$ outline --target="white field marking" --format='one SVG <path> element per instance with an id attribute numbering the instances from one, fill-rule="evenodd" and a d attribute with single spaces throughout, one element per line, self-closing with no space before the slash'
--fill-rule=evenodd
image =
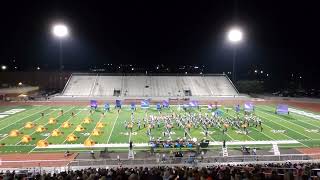
<path id="1" fill-rule="evenodd" d="M 44 127 L 48 125 L 50 123 L 48 122 L 42 125 L 44 126 Z M 34 134 L 35 132 L 36 134 L 36 130 L 34 130 L 30 135 L 29 133 L 30 136 Z M 63 115 L 61 114 L 56 117 L 54 118 L 58 118 Z M 21 144 L 21 139 L 20 141 L 16 143 L 17 146 L 20 142 Z M 67 112 L 71 110 L 72 109 L 74 108 L 70 108 L 70 109 L 65 112 Z M 54 112 L 53 110 L 51 113 Z"/>
<path id="2" fill-rule="evenodd" d="M 291 112 L 301 115 L 311 118 L 315 119 L 320 120 L 320 115 L 309 112 L 303 111 L 304 110 L 300 110 L 293 108 L 288 108 L 289 110 L 289 112 Z"/>
<path id="3" fill-rule="evenodd" d="M 280 134 L 286 136 L 290 139 L 293 140 L 297 140 L 285 134 Z M 265 124 L 262 125 L 265 126 L 271 129 L 272 131 L 273 129 L 273 128 Z M 265 119 L 267 118 L 261 117 L 259 118 Z M 307 147 L 309 146 L 302 144 Z M 277 141 L 276 139 L 275 141 Z"/>
<path id="4" fill-rule="evenodd" d="M 235 139 L 230 136 L 226 131 L 225 133 L 230 139 L 234 141 Z M 252 139 L 254 138 L 249 137 Z M 228 114 L 227 114 L 227 115 L 231 116 Z M 197 109 L 197 111 L 198 111 L 198 110 Z"/>
<path id="5" fill-rule="evenodd" d="M 63 122 L 66 122 L 73 118 L 74 117 L 71 117 L 69 118 L 65 121 Z M 50 136 L 51 138 L 51 132 L 50 135 L 45 138 L 44 140 L 47 140 Z M 56 129 L 60 129 L 61 128 L 63 123 L 61 123 L 61 125 Z M 75 116 L 81 112 L 82 111 L 78 111 L 75 115 Z M 69 111 L 74 108 L 74 107 L 68 110 Z"/>
<path id="6" fill-rule="evenodd" d="M 6 115 L 0 115 L 0 119 L 10 116 L 8 115 L 4 114 Z"/>
<path id="7" fill-rule="evenodd" d="M 83 109 L 79 111 L 76 115 L 83 111 L 87 110 L 88 109 Z M 76 128 L 74 128 L 74 130 L 69 134 L 73 134 L 76 130 Z M 63 144 L 68 140 L 66 139 L 61 143 Z M 79 125 L 78 123 L 78 126 L 83 124 L 83 120 Z M 63 123 L 62 123 L 60 127 L 57 129 L 60 129 Z M 68 121 L 73 118 L 70 118 L 67 120 Z M 100 120 L 102 118 L 101 116 Z M 66 122 L 67 121 L 65 121 L 65 122 Z"/>
<path id="8" fill-rule="evenodd" d="M 227 141 L 226 144 L 229 145 L 264 145 L 271 144 L 269 145 L 276 144 L 300 144 L 300 142 L 296 140 L 279 140 L 277 141 Z M 209 143 L 209 145 L 222 145 L 223 142 L 211 142 L 213 143 Z"/>
<path id="9" fill-rule="evenodd" d="M 208 134 L 211 140 L 214 141 L 216 141 L 210 136 L 212 135 Z M 204 130 L 203 126 L 200 127 L 205 131 L 205 128 Z M 195 111 L 199 111 L 197 112 L 202 113 L 198 110 Z M 229 136 L 229 135 L 228 134 L 228 136 Z"/>
<path id="10" fill-rule="evenodd" d="M 209 138 L 213 141 L 215 141 L 211 136 L 208 132 L 208 134 Z M 205 131 L 205 128 L 204 130 L 203 126 L 200 127 Z M 204 133 L 205 135 L 205 132 Z"/>
<path id="11" fill-rule="evenodd" d="M 316 128 L 318 128 L 318 126 L 307 122 L 308 121 L 303 121 L 298 118 L 296 118 L 298 119 L 294 118 L 295 120 L 300 121 L 304 123 L 308 124 Z M 265 108 L 259 107 L 262 109 L 268 110 L 269 109 Z M 318 121 L 315 119 L 310 119 L 313 121 Z M 297 114 L 303 116 L 303 114 L 295 113 Z M 311 118 L 313 117 L 307 116 L 305 117 L 310 118 Z M 283 119 L 280 117 L 279 117 L 279 118 Z M 305 126 L 304 128 L 306 129 Z M 290 110 L 289 112 L 291 112 Z M 296 112 L 292 112 L 294 113 Z M 300 124 L 299 126 L 301 126 Z"/>
<path id="12" fill-rule="evenodd" d="M 304 129 L 308 129 L 307 128 L 298 124 L 296 124 L 283 118 L 279 116 L 273 115 L 275 114 L 270 114 L 270 116 L 273 116 L 279 119 L 281 119 L 285 121 L 295 125 L 298 126 L 299 126 Z M 260 108 L 269 111 L 267 110 L 269 109 L 265 108 L 260 107 Z M 311 124 L 310 125 L 315 127 L 317 128 L 319 127 Z M 306 121 L 302 121 L 298 119 L 295 119 L 298 121 L 304 122 Z M 265 113 L 264 111 L 263 113 Z"/>
<path id="13" fill-rule="evenodd" d="M 188 131 L 184 128 L 184 132 L 186 132 L 190 139 L 191 138 L 192 140 L 192 137 Z M 173 111 L 170 107 L 171 114 Z M 180 112 L 180 114 L 181 114 L 181 113 Z M 171 136 L 171 135 L 170 134 L 170 136 Z"/>
<path id="14" fill-rule="evenodd" d="M 99 123 L 100 123 L 103 118 L 103 116 L 101 116 L 99 120 L 96 124 L 94 128 L 91 132 L 87 139 L 91 139 L 89 138 L 91 137 L 93 132 L 96 128 L 98 124 Z"/>
<path id="15" fill-rule="evenodd" d="M 37 147 L 37 145 L 35 145 L 35 147 L 31 150 L 27 153 L 29 154 L 32 153 Z M 45 138 L 44 140 L 47 140 L 50 136 L 51 138 L 51 132 L 50 135 Z M 67 111 L 65 112 L 67 112 L 74 108 L 73 106 L 72 108 L 71 108 Z M 75 115 L 79 114 L 81 111 L 80 111 L 75 114 Z M 72 117 L 67 120 L 68 121 L 74 117 Z M 62 126 L 63 122 L 59 127 L 58 129 Z M 46 124 L 48 124 L 47 122 Z"/>
<path id="16" fill-rule="evenodd" d="M 302 134 L 299 132 L 291 128 L 289 129 L 301 135 L 309 138 L 312 139 L 312 138 L 306 135 Z M 273 116 L 279 119 L 283 119 L 276 116 L 270 114 L 270 115 L 269 114 L 262 111 L 259 111 L 262 113 L 268 115 L 268 116 Z M 277 124 L 283 126 L 281 127 L 286 127 L 278 123 L 277 122 L 270 119 L 270 121 L 271 121 Z M 283 120 L 292 124 L 295 124 L 291 122 L 284 119 Z M 307 129 L 305 127 L 298 125 L 304 129 Z M 287 127 L 286 129 L 288 129 Z"/>
<path id="17" fill-rule="evenodd" d="M 285 134 L 281 134 L 289 138 L 290 139 L 295 140 L 295 139 Z M 265 124 L 263 125 L 266 126 L 270 128 L 272 131 L 273 128 Z M 308 147 L 310 146 L 305 145 L 305 144 L 300 142 L 303 146 Z M 261 116 L 258 116 L 263 119 L 267 120 L 269 120 Z M 285 128 L 287 129 L 286 126 Z M 284 127 L 283 125 L 282 127 Z M 234 110 L 233 109 L 233 111 L 234 111 Z M 273 121 L 272 120 L 272 122 L 273 122 Z"/>
<path id="18" fill-rule="evenodd" d="M 279 145 L 284 144 L 300 144 L 300 142 L 296 140 L 280 140 L 276 141 L 227 141 L 226 143 L 229 145 L 244 145 L 242 144 L 251 145 L 271 145 L 275 143 Z M 46 147 L 36 147 L 36 149 L 49 149 L 68 148 L 88 148 L 83 144 L 51 144 Z M 119 143 L 117 144 L 96 144 L 93 146 L 92 147 L 98 148 L 98 147 L 123 148 L 123 147 L 127 148 L 129 145 L 129 143 Z M 135 143 L 135 147 L 150 147 L 150 144 L 146 143 Z M 221 141 L 217 141 L 213 142 L 210 142 L 209 145 L 221 145 L 224 143 Z"/>
<path id="19" fill-rule="evenodd" d="M 257 140 L 253 138 L 248 134 L 245 135 L 251 139 L 251 140 L 255 141 Z M 233 117 L 235 116 L 229 115 L 231 114 L 225 113 L 229 116 Z M 226 133 L 230 138 L 231 136 Z M 234 140 L 233 137 L 232 140 Z M 249 128 L 249 127 L 248 126 L 248 128 Z"/>
<path id="20" fill-rule="evenodd" d="M 12 108 L 11 110 L 8 110 L 2 113 L 0 113 L 1 115 L 6 116 L 2 118 L 7 118 L 3 120 L 5 120 L 9 119 L 15 117 L 13 116 L 9 116 L 12 115 L 16 114 L 12 112 L 11 112 Z M 36 108 L 30 108 L 32 109 L 27 109 L 29 110 L 38 109 Z M 22 113 L 26 113 L 29 111 L 25 111 Z M 6 112 L 10 111 L 9 113 Z M 23 111 L 18 111 L 20 112 L 21 112 Z M 16 112 L 17 112 L 17 111 L 13 111 Z M 25 108 L 24 110 L 26 110 Z"/>
<path id="21" fill-rule="evenodd" d="M 69 134 L 73 134 L 75 132 L 76 128 L 75 126 L 74 130 Z M 78 113 L 83 112 L 83 110 L 79 110 L 81 111 L 79 111 L 74 115 L 80 114 Z M 65 143 L 67 141 L 67 137 L 66 139 L 61 143 Z M 69 118 L 67 121 L 64 122 L 66 122 L 72 119 L 74 117 Z M 63 123 L 57 128 L 60 129 L 61 128 Z M 79 124 L 77 125 L 82 125 L 83 123 L 83 121 Z"/>
<path id="22" fill-rule="evenodd" d="M 36 112 L 32 114 L 31 114 L 28 116 L 26 116 L 17 121 L 14 122 L 0 129 L 0 131 L 10 126 L 23 120 L 24 119 L 25 119 L 38 113 L 46 110 L 50 108 L 51 107 L 48 107 L 44 109 Z M 7 121 L 10 117 L 7 119 L 6 119 Z M 12 115 L 11 117 L 13 117 Z"/>
<path id="23" fill-rule="evenodd" d="M 285 128 L 285 129 L 289 129 L 288 128 L 282 125 L 272 121 L 271 119 L 270 121 L 271 121 L 274 123 L 279 125 Z M 281 134 L 284 135 L 291 139 L 295 140 L 295 139 L 285 134 Z M 259 116 L 259 117 L 268 121 L 269 121 L 270 120 L 268 119 L 261 116 Z M 273 128 L 265 124 L 264 125 L 268 127 L 272 130 Z M 299 142 L 306 147 L 310 147 L 306 145 L 304 145 L 306 144 Z M 297 132 L 293 130 L 294 132 L 299 133 Z M 301 135 L 303 134 L 298 133 Z M 289 130 L 291 130 L 290 128 Z M 312 139 L 311 137 L 310 139 Z"/>
<path id="24" fill-rule="evenodd" d="M 131 140 L 131 137 L 132 133 L 130 131 L 129 136 L 129 144 Z"/>
<path id="25" fill-rule="evenodd" d="M 5 114 L 11 115 L 21 112 L 26 110 L 27 109 L 17 108 L 13 108 L 15 109 L 8 110 L 0 113 L 0 115 L 7 115 Z"/>
<path id="26" fill-rule="evenodd" d="M 190 138 L 192 139 L 192 137 L 189 132 L 185 129 L 184 130 L 187 134 L 189 137 Z"/>
<path id="27" fill-rule="evenodd" d="M 31 122 L 39 121 L 38 120 L 43 118 L 44 117 L 40 117 L 32 121 Z M 6 136 L 1 139 L 0 138 L 0 142 L 5 139 L 9 137 L 9 135 Z M 24 127 L 23 125 L 22 127 L 18 129 L 18 131 L 22 130 Z M 52 114 L 52 113 L 56 111 L 53 111 L 49 113 L 45 116 Z M 19 141 L 18 143 L 20 143 Z M 16 143 L 16 145 L 17 145 L 17 144 Z"/>
<path id="28" fill-rule="evenodd" d="M 273 140 L 276 140 L 270 136 L 264 133 L 264 132 L 259 131 L 256 128 L 251 128 L 259 132 L 259 133 L 261 133 L 267 137 Z M 273 129 L 270 126 L 264 124 L 264 126 L 266 126 L 269 127 L 270 129 Z M 231 111 L 235 112 L 235 110 L 232 108 Z M 290 139 L 293 139 L 289 137 Z M 228 114 L 228 113 L 227 114 Z M 288 137 L 288 136 L 287 136 Z"/>
<path id="29" fill-rule="evenodd" d="M 115 121 L 114 122 L 113 126 L 109 135 L 107 142 L 108 145 L 109 143 L 109 141 L 113 132 L 115 125 L 116 124 L 119 117 L 119 114 L 121 113 L 118 113 Z"/>

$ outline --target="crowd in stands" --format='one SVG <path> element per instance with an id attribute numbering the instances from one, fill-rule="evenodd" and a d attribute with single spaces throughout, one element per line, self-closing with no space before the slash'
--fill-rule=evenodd
<path id="1" fill-rule="evenodd" d="M 26 173 L 16 172 L 0 172 L 0 179 L 9 180 L 18 179 L 16 180 L 25 179 L 54 180 L 54 179 L 63 180 L 139 180 L 217 180 L 259 180 L 267 179 L 274 180 L 281 180 L 279 179 L 289 180 L 293 179 L 299 180 L 320 179 L 316 172 L 311 169 L 320 168 L 320 164 L 314 164 L 308 163 L 300 164 L 287 163 L 283 164 L 266 164 L 260 165 L 256 164 L 240 165 L 222 165 L 203 167 L 147 167 L 140 167 L 130 168 L 124 167 L 110 168 L 101 168 L 99 169 L 91 168 L 80 170 L 55 173 L 43 172 L 30 172 Z"/>

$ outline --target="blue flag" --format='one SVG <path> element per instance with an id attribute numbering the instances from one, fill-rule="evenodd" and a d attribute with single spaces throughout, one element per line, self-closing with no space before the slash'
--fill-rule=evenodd
<path id="1" fill-rule="evenodd" d="M 116 106 L 117 108 L 121 108 L 122 104 L 121 100 L 116 100 Z"/>
<path id="2" fill-rule="evenodd" d="M 98 106 L 98 104 L 96 100 L 91 100 L 90 103 L 91 108 L 95 108 L 95 110 Z"/>

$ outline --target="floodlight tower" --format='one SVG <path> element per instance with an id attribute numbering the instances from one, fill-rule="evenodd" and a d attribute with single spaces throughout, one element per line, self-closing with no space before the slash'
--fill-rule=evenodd
<path id="1" fill-rule="evenodd" d="M 52 31 L 53 35 L 59 39 L 59 65 L 60 71 L 62 71 L 64 67 L 63 68 L 63 63 L 62 46 L 62 40 L 68 37 L 69 33 L 68 27 L 64 24 L 55 24 L 54 26 L 53 24 Z"/>
<path id="2" fill-rule="evenodd" d="M 235 84 L 236 78 L 235 66 L 236 60 L 237 50 L 237 46 L 243 39 L 243 33 L 241 29 L 239 28 L 232 28 L 228 31 L 227 36 L 228 42 L 233 45 L 233 66 L 232 79 Z"/>

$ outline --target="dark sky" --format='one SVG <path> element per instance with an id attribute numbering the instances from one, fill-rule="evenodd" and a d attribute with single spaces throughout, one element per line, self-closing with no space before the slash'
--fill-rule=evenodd
<path id="1" fill-rule="evenodd" d="M 209 72 L 231 71 L 232 63 L 232 47 L 227 45 L 225 41 L 225 33 L 228 28 L 235 24 L 243 28 L 245 32 L 245 41 L 238 47 L 237 66 L 239 73 L 245 73 L 250 69 L 262 69 L 271 74 L 282 73 L 286 75 L 293 73 L 302 75 L 306 77 L 314 77 L 315 73 L 319 73 L 319 25 L 320 19 L 318 6 L 307 1 L 297 1 L 287 0 L 278 1 L 238 0 L 237 4 L 234 0 L 208 1 L 204 0 L 192 1 L 147 1 L 103 1 L 99 2 L 89 1 L 29 1 L 1 2 L 1 27 L 0 56 L 1 64 L 7 64 L 12 66 L 12 60 L 16 59 L 16 64 L 20 69 L 38 66 L 54 69 L 58 69 L 58 40 L 51 36 L 50 27 L 55 22 L 63 22 L 69 25 L 71 30 L 71 36 L 63 42 L 63 55 L 66 68 L 77 67 L 86 69 L 90 66 L 106 63 L 125 63 L 146 65 L 163 63 L 172 66 L 183 64 L 200 65 L 206 65 Z"/>

